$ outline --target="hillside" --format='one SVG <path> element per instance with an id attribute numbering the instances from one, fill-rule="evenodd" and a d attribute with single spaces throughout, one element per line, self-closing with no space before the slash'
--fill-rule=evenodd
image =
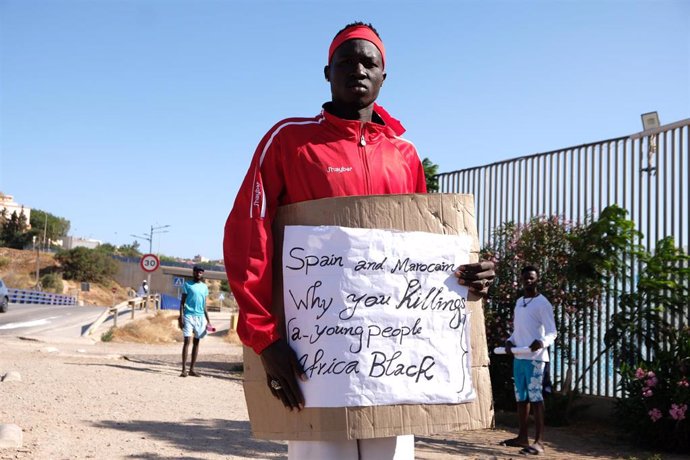
<path id="1" fill-rule="evenodd" d="M 0 276 L 10 288 L 23 289 L 32 289 L 36 284 L 37 252 L 28 250 L 19 250 L 0 247 Z M 127 289 L 112 281 L 105 285 L 90 282 L 90 291 L 81 293 L 79 282 L 63 280 L 63 288 L 62 293 L 67 295 L 76 296 L 80 302 L 86 305 L 109 305 L 123 301 L 127 299 Z M 38 260 L 38 266 L 40 275 L 50 272 L 59 270 L 59 266 L 52 253 L 40 252 Z M 113 295 L 112 291 L 113 287 L 117 290 Z"/>

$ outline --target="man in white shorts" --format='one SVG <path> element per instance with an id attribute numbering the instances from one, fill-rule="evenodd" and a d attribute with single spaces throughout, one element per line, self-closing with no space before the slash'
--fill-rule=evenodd
<path id="1" fill-rule="evenodd" d="M 207 331 L 207 326 L 210 322 L 206 308 L 206 300 L 209 293 L 208 288 L 203 280 L 204 269 L 198 266 L 194 266 L 193 271 L 193 279 L 184 283 L 182 290 L 182 295 L 180 303 L 180 315 L 178 319 L 178 323 L 183 332 L 184 342 L 182 353 L 182 368 L 181 377 L 193 376 L 200 377 L 200 374 L 195 371 L 194 367 L 197 359 L 200 339 L 206 335 Z M 186 371 L 186 364 L 188 353 L 189 340 L 193 336 L 193 347 L 189 372 Z"/>

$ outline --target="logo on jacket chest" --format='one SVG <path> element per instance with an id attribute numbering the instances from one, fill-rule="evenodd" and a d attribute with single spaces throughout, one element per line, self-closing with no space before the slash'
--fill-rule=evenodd
<path id="1" fill-rule="evenodd" d="M 341 166 L 337 167 L 329 166 L 325 169 L 327 173 L 346 173 L 351 172 L 353 168 L 350 166 Z"/>
<path id="2" fill-rule="evenodd" d="M 255 184 L 254 193 L 253 206 L 257 207 L 260 206 L 261 198 L 261 185 L 259 181 L 258 180 Z"/>

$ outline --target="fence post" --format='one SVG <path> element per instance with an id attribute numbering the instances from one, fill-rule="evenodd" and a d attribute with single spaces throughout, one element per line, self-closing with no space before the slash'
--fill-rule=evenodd
<path id="1" fill-rule="evenodd" d="M 133 301 L 129 301 L 129 303 L 131 307 L 131 319 L 134 319 L 135 303 L 135 301 L 131 300 Z"/>

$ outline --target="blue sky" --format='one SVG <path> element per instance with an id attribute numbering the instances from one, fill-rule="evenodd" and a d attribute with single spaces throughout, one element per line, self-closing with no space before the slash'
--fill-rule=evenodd
<path id="1" fill-rule="evenodd" d="M 258 141 L 275 122 L 289 116 L 314 116 L 330 95 L 322 71 L 333 34 L 354 19 L 374 23 L 387 47 L 387 80 L 378 101 L 404 123 L 421 156 L 430 158 L 445 172 L 641 131 L 640 113 L 657 110 L 663 124 L 690 117 L 690 1 L 387 1 L 368 2 L 172 0 L 0 0 L 0 190 L 26 206 L 42 209 L 71 221 L 73 234 L 118 244 L 132 243 L 131 234 L 147 233 L 150 226 L 170 225 L 169 233 L 154 236 L 153 250 L 171 256 L 220 258 L 223 226 Z"/>

